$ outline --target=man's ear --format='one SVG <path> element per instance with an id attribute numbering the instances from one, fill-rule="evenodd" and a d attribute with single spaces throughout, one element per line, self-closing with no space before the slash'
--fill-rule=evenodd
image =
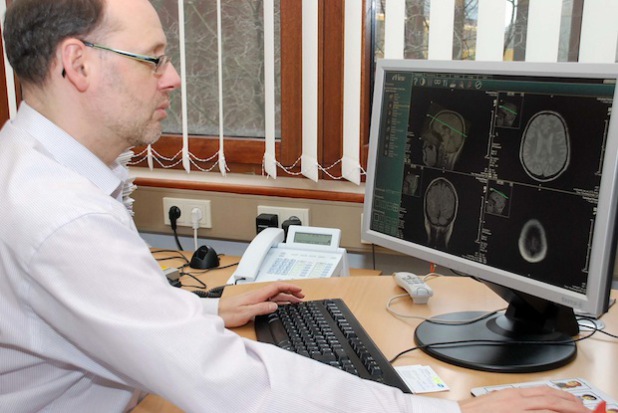
<path id="1" fill-rule="evenodd" d="M 86 46 L 80 41 L 71 37 L 62 42 L 59 47 L 60 60 L 60 64 L 62 67 L 62 76 L 73 84 L 79 92 L 85 92 L 90 84 L 88 62 L 85 51 Z"/>

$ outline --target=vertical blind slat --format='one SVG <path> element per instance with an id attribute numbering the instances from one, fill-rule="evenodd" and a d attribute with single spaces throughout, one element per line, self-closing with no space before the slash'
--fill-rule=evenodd
<path id="1" fill-rule="evenodd" d="M 274 32 L 274 0 L 264 0 L 263 6 L 264 20 L 264 67 L 265 119 L 265 142 L 264 169 L 267 175 L 276 179 L 277 173 L 277 166 L 275 156 L 275 57 Z"/>
<path id="2" fill-rule="evenodd" d="M 219 110 L 219 154 L 218 162 L 220 171 L 223 176 L 226 176 L 227 166 L 225 161 L 224 148 L 224 127 L 223 104 L 223 74 L 222 65 L 223 67 L 222 33 L 221 0 L 217 0 L 217 36 L 218 58 L 218 76 Z"/>
<path id="3" fill-rule="evenodd" d="M 617 57 L 618 29 L 618 1 L 614 0 L 587 0 L 584 4 L 580 42 L 579 57 L 579 62 L 598 63 L 610 63 L 615 62 Z"/>
<path id="4" fill-rule="evenodd" d="M 147 164 L 149 168 L 149 170 L 153 171 L 154 165 L 152 151 L 152 147 L 153 146 L 149 145 L 147 147 Z"/>
<path id="5" fill-rule="evenodd" d="M 344 11 L 345 15 L 344 32 L 344 87 L 343 140 L 342 174 L 345 179 L 358 185 L 360 184 L 360 131 L 361 115 L 360 111 L 361 93 L 362 42 L 363 8 L 363 2 L 346 0 Z"/>
<path id="6" fill-rule="evenodd" d="M 452 60 L 453 50 L 453 37 L 455 9 L 455 0 L 432 0 L 430 4 L 429 27 L 429 36 L 428 40 L 429 44 L 428 57 L 429 60 Z"/>
<path id="7" fill-rule="evenodd" d="M 302 141 L 301 172 L 304 176 L 318 182 L 318 161 L 317 157 L 318 131 L 318 12 L 318 2 L 314 0 L 302 0 L 302 7 L 302 121 Z"/>
<path id="8" fill-rule="evenodd" d="M 476 50 L 476 60 L 483 61 L 498 61 L 503 60 L 503 53 L 505 25 L 506 0 L 479 0 L 478 11 L 478 20 Z"/>
<path id="9" fill-rule="evenodd" d="M 562 0 L 531 0 L 529 7 L 527 29 L 525 60 L 528 62 L 556 62 L 558 58 L 562 4 Z"/>
<path id="10" fill-rule="evenodd" d="M 185 22 L 184 1 L 179 1 L 178 4 L 179 28 L 179 41 L 180 63 L 181 91 L 181 116 L 182 138 L 182 165 L 186 172 L 190 173 L 191 166 L 189 156 L 188 122 L 187 88 L 186 77 L 186 58 L 185 35 Z"/>
<path id="11" fill-rule="evenodd" d="M 404 59 L 405 41 L 405 23 L 406 15 L 405 0 L 386 0 L 384 14 L 385 12 L 384 55 L 385 59 Z"/>

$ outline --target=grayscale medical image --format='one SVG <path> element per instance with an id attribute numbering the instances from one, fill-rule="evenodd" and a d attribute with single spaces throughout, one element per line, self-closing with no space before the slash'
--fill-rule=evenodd
<path id="1" fill-rule="evenodd" d="M 541 182 L 546 182 L 557 178 L 567 169 L 570 159 L 570 141 L 568 128 L 566 122 L 559 113 L 552 111 L 542 111 L 537 113 L 529 120 L 522 137 L 520 152 L 520 159 L 526 173 L 532 178 Z"/>
<path id="2" fill-rule="evenodd" d="M 428 238 L 428 245 L 434 247 L 447 247 L 453 230 L 453 226 L 457 215 L 458 205 L 458 197 L 455 188 L 451 182 L 444 178 L 437 178 L 430 183 L 425 193 L 424 203 L 425 215 L 425 227 Z"/>
<path id="3" fill-rule="evenodd" d="M 424 163 L 428 166 L 441 168 L 452 170 L 462 150 L 467 136 L 466 125 L 463 117 L 457 112 L 450 110 L 443 110 L 433 115 L 428 112 L 425 128 L 421 137 L 423 141 L 423 157 Z"/>

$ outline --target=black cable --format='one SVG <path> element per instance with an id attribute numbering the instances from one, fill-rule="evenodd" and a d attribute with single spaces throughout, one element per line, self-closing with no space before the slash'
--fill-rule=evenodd
<path id="1" fill-rule="evenodd" d="M 596 322 L 601 320 L 597 318 L 588 316 L 583 316 L 581 315 L 577 317 L 578 324 L 580 322 L 578 321 L 586 320 L 590 321 L 592 325 L 586 324 L 580 324 L 581 327 L 592 330 L 594 335 L 594 333 L 599 333 L 607 336 L 611 338 L 618 339 L 618 335 L 611 333 L 605 331 L 598 328 Z M 588 338 L 589 336 L 585 337 Z"/>
<path id="2" fill-rule="evenodd" d="M 177 250 L 163 249 L 158 249 L 156 250 L 151 250 L 151 253 L 155 254 L 158 253 L 173 253 L 174 255 L 169 257 L 155 258 L 158 261 L 163 261 L 175 259 L 179 258 L 183 259 L 188 265 L 190 263 L 189 259 L 183 254 L 179 253 Z"/>
<path id="3" fill-rule="evenodd" d="M 168 212 L 169 220 L 170 218 L 170 223 L 176 243 L 180 251 L 184 251 L 178 237 L 177 230 L 177 220 L 181 215 L 181 209 L 176 206 L 171 206 Z"/>
<path id="4" fill-rule="evenodd" d="M 373 242 L 371 245 L 372 249 L 371 254 L 372 252 L 372 267 L 374 271 L 376 268 L 376 254 L 375 245 Z"/>
<path id="5" fill-rule="evenodd" d="M 195 288 L 206 289 L 207 287 L 207 285 L 196 277 L 190 273 L 186 272 L 181 272 L 180 275 L 182 276 L 186 276 L 190 277 L 194 280 L 200 284 L 200 286 L 184 285 L 182 286 L 185 287 L 191 287 Z"/>
<path id="6" fill-rule="evenodd" d="M 604 333 L 597 329 L 593 329 L 591 333 L 585 336 L 574 339 L 560 340 L 535 340 L 527 341 L 515 340 L 511 341 L 489 340 L 465 340 L 430 343 L 420 346 L 416 346 L 405 350 L 399 353 L 389 360 L 391 364 L 401 356 L 409 352 L 430 347 L 439 347 L 473 345 L 488 345 L 501 346 L 524 345 L 570 345 L 590 338 L 597 332 Z"/>
<path id="7" fill-rule="evenodd" d="M 183 270 L 190 264 L 188 263 L 179 268 L 181 276 L 188 276 L 192 278 L 200 284 L 200 286 L 187 285 L 183 285 L 183 287 L 189 287 L 202 289 L 206 289 L 207 285 L 199 279 L 195 277 L 195 274 L 200 275 L 204 274 L 212 270 L 224 269 L 238 265 L 238 262 L 210 269 L 205 269 L 200 271 L 196 271 L 188 272 Z"/>
<path id="8" fill-rule="evenodd" d="M 223 286 L 214 287 L 207 291 L 202 291 L 200 290 L 194 291 L 192 292 L 202 298 L 219 298 L 221 297 L 223 292 L 226 285 L 221 285 Z"/>

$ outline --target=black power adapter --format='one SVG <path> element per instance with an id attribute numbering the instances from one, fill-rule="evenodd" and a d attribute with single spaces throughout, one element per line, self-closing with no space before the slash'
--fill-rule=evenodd
<path id="1" fill-rule="evenodd" d="M 256 233 L 259 233 L 266 228 L 271 227 L 278 227 L 278 214 L 260 213 L 256 218 Z"/>
<path id="2" fill-rule="evenodd" d="M 282 228 L 284 231 L 284 239 L 287 239 L 287 235 L 289 226 L 294 225 L 302 225 L 302 224 L 301 220 L 297 217 L 296 216 L 292 216 L 286 220 L 282 223 Z"/>

